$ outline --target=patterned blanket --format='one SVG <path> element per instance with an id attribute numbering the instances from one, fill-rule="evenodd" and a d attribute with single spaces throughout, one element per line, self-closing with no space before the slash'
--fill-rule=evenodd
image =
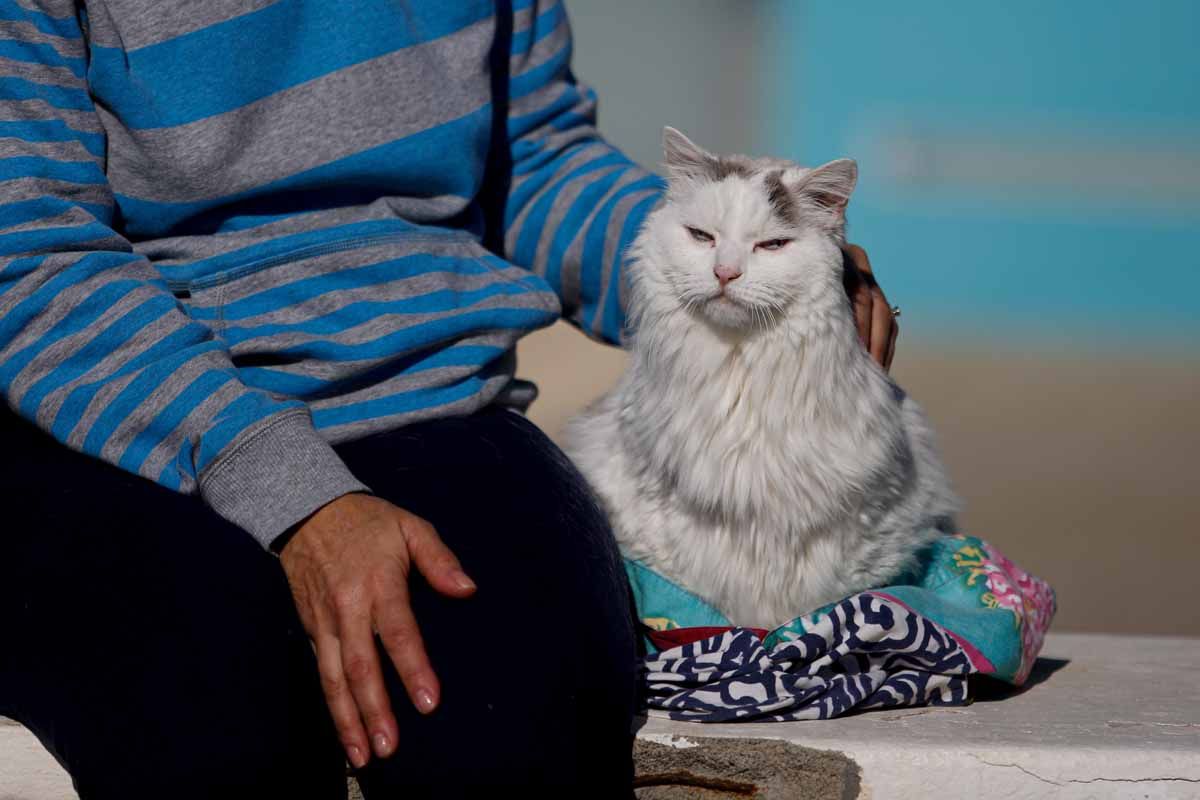
<path id="1" fill-rule="evenodd" d="M 831 718 L 853 711 L 906 706 L 963 704 L 968 701 L 968 675 L 987 675 L 1019 686 L 1027 679 L 1056 609 L 1055 595 L 1047 583 L 1021 570 L 986 542 L 974 537 L 960 535 L 938 539 L 922 555 L 919 567 L 890 586 L 862 592 L 768 631 L 735 627 L 711 606 L 638 562 L 625 561 L 651 652 L 642 665 L 646 702 L 652 714 L 699 722 L 772 721 Z"/>

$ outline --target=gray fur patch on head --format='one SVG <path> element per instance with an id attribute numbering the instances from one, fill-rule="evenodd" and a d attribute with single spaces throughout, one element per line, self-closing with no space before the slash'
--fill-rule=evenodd
<path id="1" fill-rule="evenodd" d="M 735 157 L 712 156 L 705 159 L 705 171 L 708 177 L 715 181 L 719 181 L 731 176 L 749 179 L 755 174 L 755 170 L 744 161 Z"/>
<path id="2" fill-rule="evenodd" d="M 799 212 L 796 201 L 792 193 L 785 185 L 783 179 L 784 170 L 780 169 L 768 173 L 763 177 L 763 182 L 773 214 L 784 224 L 793 226 L 799 224 Z"/>

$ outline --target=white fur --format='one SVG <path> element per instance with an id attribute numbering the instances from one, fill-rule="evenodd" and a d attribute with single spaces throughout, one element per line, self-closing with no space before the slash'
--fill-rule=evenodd
<path id="1" fill-rule="evenodd" d="M 932 432 L 920 409 L 898 389 L 861 346 L 842 280 L 843 209 L 856 177 L 853 162 L 841 161 L 812 170 L 774 159 L 734 157 L 720 161 L 668 128 L 666 140 L 670 184 L 667 199 L 647 220 L 630 253 L 631 364 L 616 387 L 568 425 L 567 450 L 608 508 L 622 551 L 704 598 L 736 624 L 771 627 L 860 590 L 885 584 L 911 565 L 914 554 L 935 535 L 951 530 L 958 505 L 935 448 Z M 795 203 L 789 223 L 772 210 L 767 176 L 774 173 Z M 714 269 L 721 262 L 743 272 L 721 295 Z M 792 240 L 774 252 L 754 245 L 774 238 Z M 714 242 L 696 241 L 687 226 L 710 232 Z"/>

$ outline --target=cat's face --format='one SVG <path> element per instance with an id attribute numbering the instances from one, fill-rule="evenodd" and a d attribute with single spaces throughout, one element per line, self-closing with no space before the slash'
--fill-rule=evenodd
<path id="1" fill-rule="evenodd" d="M 844 210 L 858 174 L 854 162 L 842 159 L 811 170 L 782 160 L 717 156 L 703 150 L 669 127 L 663 136 L 669 179 L 667 202 L 654 217 L 648 231 L 656 256 L 646 268 L 659 271 L 658 290 L 672 294 L 678 303 L 722 329 L 750 330 L 768 327 L 795 305 L 841 287 L 841 245 L 844 227 Z"/>

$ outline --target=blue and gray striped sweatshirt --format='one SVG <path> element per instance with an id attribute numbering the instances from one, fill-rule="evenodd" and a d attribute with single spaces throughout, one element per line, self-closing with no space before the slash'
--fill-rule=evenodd
<path id="1" fill-rule="evenodd" d="M 661 193 L 662 184 L 603 141 L 594 128 L 595 96 L 570 73 L 571 38 L 563 6 L 552 0 L 0 0 L 0 390 L 8 406 L 67 445 L 205 502 L 265 545 L 325 502 L 362 487 L 330 445 L 431 417 L 468 413 L 495 400 L 512 379 L 514 345 L 522 335 L 566 315 L 595 337 L 616 341 L 622 325 L 622 252 Z"/>

